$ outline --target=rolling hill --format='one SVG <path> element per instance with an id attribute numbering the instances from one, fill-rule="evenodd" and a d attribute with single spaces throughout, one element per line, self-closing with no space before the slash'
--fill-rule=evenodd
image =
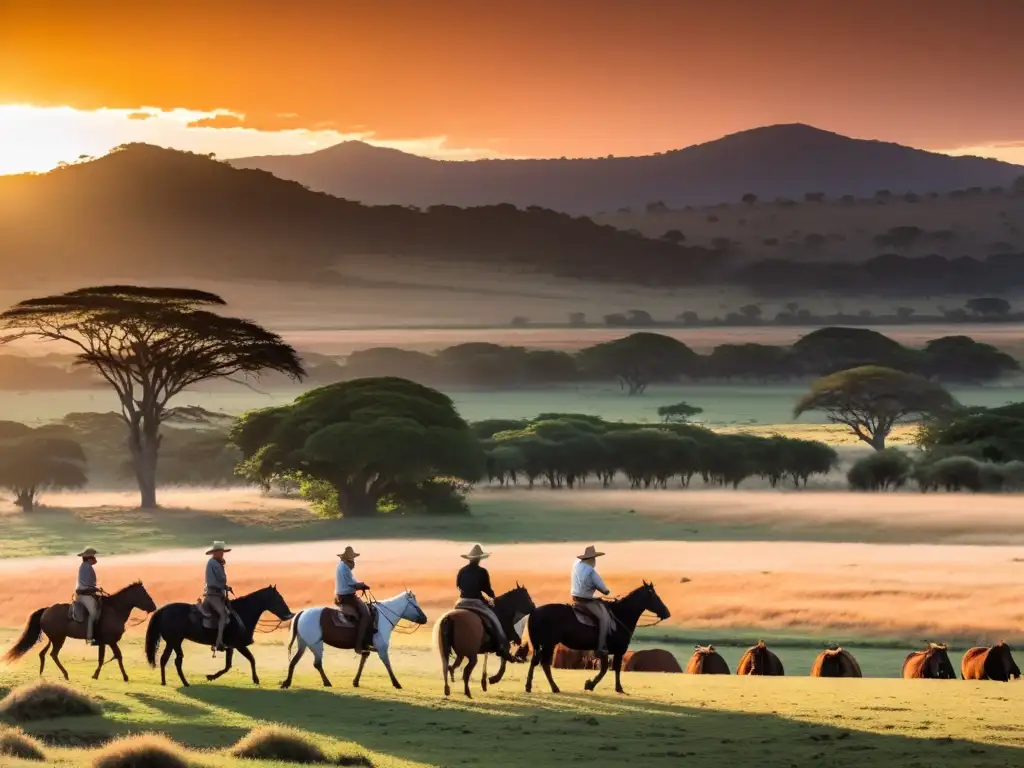
<path id="1" fill-rule="evenodd" d="M 369 206 L 320 193 L 262 171 L 237 168 L 209 157 L 145 145 L 127 145 L 102 158 L 61 168 L 45 174 L 0 177 L 0 257 L 9 283 L 59 275 L 68 279 L 141 278 L 200 276 L 222 279 L 259 278 L 317 281 L 331 281 L 334 268 L 348 259 L 394 256 L 409 257 L 426 266 L 444 262 L 603 280 L 695 282 L 720 260 L 710 251 L 657 240 L 541 208 L 520 210 L 510 205 L 471 208 L 439 207 L 425 212 L 400 206 Z"/>
<path id="2" fill-rule="evenodd" d="M 763 199 L 801 197 L 809 191 L 837 197 L 847 194 L 866 196 L 882 190 L 923 193 L 1008 185 L 1024 173 L 1024 167 L 977 157 L 952 157 L 886 142 L 856 139 L 801 124 L 765 126 L 702 144 L 650 156 L 577 159 L 493 159 L 457 162 L 433 160 L 358 142 L 347 142 L 305 155 L 242 158 L 229 161 L 236 167 L 260 169 L 333 195 L 372 204 L 476 206 L 509 203 L 522 207 L 534 205 L 576 214 L 592 214 L 641 207 L 658 200 L 671 207 L 738 201 L 749 192 Z"/>

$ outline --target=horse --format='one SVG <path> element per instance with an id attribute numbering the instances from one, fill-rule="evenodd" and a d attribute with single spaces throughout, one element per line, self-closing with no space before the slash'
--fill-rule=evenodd
<path id="1" fill-rule="evenodd" d="M 722 675 L 729 675 L 730 671 L 727 663 L 712 645 L 704 646 L 696 645 L 694 652 L 689 661 L 685 670 L 685 674 Z"/>
<path id="2" fill-rule="evenodd" d="M 831 647 L 820 653 L 813 663 L 810 675 L 816 677 L 862 678 L 863 676 L 860 666 L 852 654 L 840 647 Z"/>
<path id="3" fill-rule="evenodd" d="M 784 668 L 782 662 L 776 654 L 769 650 L 763 641 L 759 641 L 756 645 L 748 649 L 740 661 L 737 670 L 737 675 L 764 676 L 784 676 Z"/>
<path id="4" fill-rule="evenodd" d="M 354 618 L 334 608 L 321 607 L 301 610 L 293 617 L 288 648 L 289 655 L 293 644 L 298 641 L 297 651 L 290 661 L 286 679 L 279 685 L 284 690 L 291 686 L 294 668 L 308 647 L 312 650 L 314 657 L 314 667 L 320 674 L 324 687 L 331 687 L 331 682 L 324 673 L 323 662 L 324 644 L 341 649 L 355 649 L 356 624 Z M 388 672 L 393 686 L 397 689 L 402 688 L 392 669 L 389 656 L 389 645 L 392 632 L 398 622 L 404 619 L 420 625 L 426 624 L 427 618 L 417 602 L 413 591 L 407 590 L 385 601 L 371 603 L 370 607 L 374 625 L 373 646 Z M 367 651 L 362 654 L 357 672 L 353 681 L 353 687 L 358 687 L 363 669 L 371 652 Z M 340 625 L 338 620 L 346 622 Z"/>
<path id="5" fill-rule="evenodd" d="M 70 603 L 59 603 L 36 611 L 31 615 L 21 636 L 2 658 L 9 663 L 20 658 L 46 634 L 47 643 L 40 653 L 40 676 L 44 670 L 47 651 L 67 681 L 70 676 L 58 657 L 66 638 L 84 639 L 86 635 L 86 622 L 72 619 L 69 614 L 71 607 Z M 132 610 L 137 608 L 150 613 L 156 610 L 156 605 L 140 580 L 103 599 L 100 614 L 94 625 L 94 640 L 98 646 L 98 665 L 92 677 L 98 679 L 103 666 L 106 648 L 109 645 L 125 682 L 129 681 L 118 644 L 124 633 L 126 623 Z"/>
<path id="6" fill-rule="evenodd" d="M 595 650 L 597 646 L 597 629 L 592 619 L 580 615 L 570 604 L 547 604 L 531 613 L 528 623 L 528 631 L 533 652 L 525 688 L 527 693 L 532 692 L 533 677 L 537 665 L 541 664 L 553 693 L 561 692 L 550 673 L 555 648 L 559 643 L 575 650 Z M 607 649 L 613 658 L 612 666 L 615 673 L 615 691 L 624 694 L 620 678 L 623 655 L 627 650 L 640 617 L 646 610 L 655 613 L 662 622 L 670 617 L 670 612 L 657 594 L 653 584 L 645 582 L 622 599 L 606 602 L 612 618 L 612 629 L 607 638 Z M 608 655 L 601 659 L 600 669 L 596 677 L 585 682 L 585 690 L 593 691 L 608 671 Z"/>
<path id="7" fill-rule="evenodd" d="M 212 647 L 216 640 L 216 617 L 203 615 L 197 604 L 178 602 L 162 606 L 150 620 L 145 639 L 145 654 L 150 667 L 156 667 L 156 655 L 161 639 L 166 643 L 160 659 L 161 685 L 166 685 L 166 665 L 173 651 L 175 655 L 175 667 L 183 686 L 189 687 L 182 668 L 184 657 L 182 643 L 186 640 Z M 290 619 L 293 615 L 276 586 L 271 585 L 230 601 L 231 617 L 224 631 L 224 643 L 227 647 L 224 669 L 206 676 L 209 681 L 216 680 L 231 669 L 234 649 L 250 662 L 253 683 L 259 685 L 255 659 L 247 647 L 252 644 L 254 630 L 262 614 L 268 611 L 282 621 Z"/>
<path id="8" fill-rule="evenodd" d="M 977 647 L 969 649 L 963 656 L 961 668 L 961 677 L 965 680 L 990 680 L 1006 682 L 1013 678 L 1020 679 L 1021 673 L 1012 656 L 1011 649 L 1005 642 L 1001 641 L 992 647 Z"/>
<path id="9" fill-rule="evenodd" d="M 450 696 L 449 674 L 453 683 L 457 669 L 465 658 L 468 663 L 463 673 L 465 695 L 471 699 L 469 681 L 476 664 L 478 655 L 483 654 L 482 689 L 485 693 L 489 684 L 497 684 L 503 677 L 507 661 L 501 657 L 499 670 L 492 678 L 487 678 L 487 654 L 498 651 L 482 617 L 471 609 L 457 607 L 442 616 L 435 624 L 434 640 L 441 657 L 445 696 Z M 508 637 L 513 638 L 516 624 L 534 611 L 535 605 L 526 588 L 517 583 L 516 588 L 497 597 L 494 601 L 494 611 Z M 449 667 L 449 659 L 454 651 L 455 661 Z"/>
<path id="10" fill-rule="evenodd" d="M 956 673 L 949 658 L 947 646 L 943 644 L 929 643 L 929 647 L 925 651 L 912 652 L 906 657 L 902 669 L 902 677 L 906 679 L 956 679 Z"/>

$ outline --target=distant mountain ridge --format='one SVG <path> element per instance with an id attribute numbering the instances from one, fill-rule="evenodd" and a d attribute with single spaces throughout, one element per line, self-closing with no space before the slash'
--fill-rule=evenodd
<path id="1" fill-rule="evenodd" d="M 763 199 L 798 197 L 813 191 L 836 197 L 848 194 L 863 196 L 885 189 L 897 193 L 949 192 L 960 188 L 1006 186 L 1024 173 L 1024 167 L 991 159 L 950 156 L 881 141 L 856 139 L 802 124 L 782 124 L 752 129 L 686 148 L 648 156 L 581 159 L 491 159 L 471 161 L 440 161 L 357 142 L 346 142 L 304 155 L 249 157 L 229 160 L 235 167 L 260 169 L 333 195 L 370 204 L 477 206 L 510 203 L 520 207 L 537 206 L 583 215 L 640 207 L 659 200 L 670 207 L 735 202 L 749 192 Z"/>

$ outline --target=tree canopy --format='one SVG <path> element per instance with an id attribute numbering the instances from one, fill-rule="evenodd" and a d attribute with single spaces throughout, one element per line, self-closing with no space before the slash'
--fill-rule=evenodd
<path id="1" fill-rule="evenodd" d="M 599 377 L 616 377 L 630 395 L 642 394 L 651 383 L 678 379 L 681 375 L 696 372 L 699 356 L 685 344 L 669 336 L 646 332 L 638 332 L 619 339 L 603 343 L 581 350 L 578 356 L 579 363 L 584 375 Z"/>
<path id="2" fill-rule="evenodd" d="M 129 433 L 129 449 L 144 509 L 156 507 L 156 475 L 161 423 L 172 413 L 168 401 L 188 387 L 208 379 L 255 376 L 264 371 L 276 371 L 298 380 L 305 372 L 295 350 L 277 335 L 251 322 L 212 312 L 226 303 L 217 295 L 193 289 L 107 285 L 23 301 L 0 315 L 0 328 L 8 332 L 3 341 L 32 338 L 64 342 L 76 349 L 76 364 L 94 369 L 116 392 Z"/>
<path id="3" fill-rule="evenodd" d="M 21 436 L 0 441 L 0 486 L 12 494 L 17 505 L 25 512 L 31 512 L 38 502 L 40 493 L 49 489 L 67 489 L 80 488 L 86 484 L 86 458 L 81 445 L 73 440 L 45 436 L 45 429 L 37 430 L 26 429 Z"/>
<path id="4" fill-rule="evenodd" d="M 941 386 L 920 376 L 879 366 L 863 366 L 825 376 L 812 383 L 810 391 L 799 400 L 794 410 L 794 416 L 798 417 L 807 411 L 822 411 L 831 422 L 848 426 L 858 438 L 879 451 L 885 449 L 885 441 L 895 424 L 912 419 L 951 413 L 958 407 L 953 397 Z"/>
<path id="5" fill-rule="evenodd" d="M 231 429 L 231 437 L 242 453 L 244 470 L 250 478 L 295 477 L 325 483 L 336 497 L 337 509 L 346 516 L 374 515 L 388 499 L 408 504 L 429 501 L 445 488 L 456 494 L 460 482 L 474 483 L 484 471 L 483 454 L 477 439 L 448 397 L 428 387 L 401 378 L 383 377 L 354 380 L 307 391 L 289 405 L 255 411 L 242 416 Z"/>

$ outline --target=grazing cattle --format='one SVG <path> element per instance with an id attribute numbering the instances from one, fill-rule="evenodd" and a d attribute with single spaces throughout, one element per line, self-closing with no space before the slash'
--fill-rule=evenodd
<path id="1" fill-rule="evenodd" d="M 756 645 L 748 649 L 740 661 L 737 670 L 737 675 L 772 676 L 784 676 L 784 667 L 778 656 L 768 649 L 763 641 L 759 641 Z"/>
<path id="2" fill-rule="evenodd" d="M 864 676 L 856 660 L 849 652 L 838 647 L 825 650 L 816 658 L 810 673 L 812 677 L 827 677 L 860 678 Z"/>
<path id="3" fill-rule="evenodd" d="M 559 644 L 555 649 L 552 662 L 553 667 L 559 669 L 582 670 L 591 670 L 599 668 L 599 660 L 595 655 L 593 651 L 575 650 Z"/>
<path id="4" fill-rule="evenodd" d="M 731 674 L 727 664 L 722 656 L 718 654 L 713 646 L 697 646 L 685 670 L 686 674 L 722 674 L 727 675 Z"/>
<path id="5" fill-rule="evenodd" d="M 929 647 L 925 651 L 912 652 L 906 657 L 902 670 L 902 677 L 906 679 L 956 679 L 956 674 L 948 655 L 947 646 L 943 644 L 929 643 Z"/>
<path id="6" fill-rule="evenodd" d="M 650 649 L 627 652 L 623 660 L 623 667 L 626 671 L 672 673 L 682 673 L 682 669 L 678 661 L 672 653 L 663 649 Z"/>
<path id="7" fill-rule="evenodd" d="M 1001 642 L 989 648 L 983 647 L 972 648 L 965 653 L 962 661 L 961 673 L 964 680 L 990 680 L 1007 682 L 1012 678 L 1019 679 L 1021 675 L 1020 670 L 1013 659 L 1010 648 L 1005 642 Z"/>

